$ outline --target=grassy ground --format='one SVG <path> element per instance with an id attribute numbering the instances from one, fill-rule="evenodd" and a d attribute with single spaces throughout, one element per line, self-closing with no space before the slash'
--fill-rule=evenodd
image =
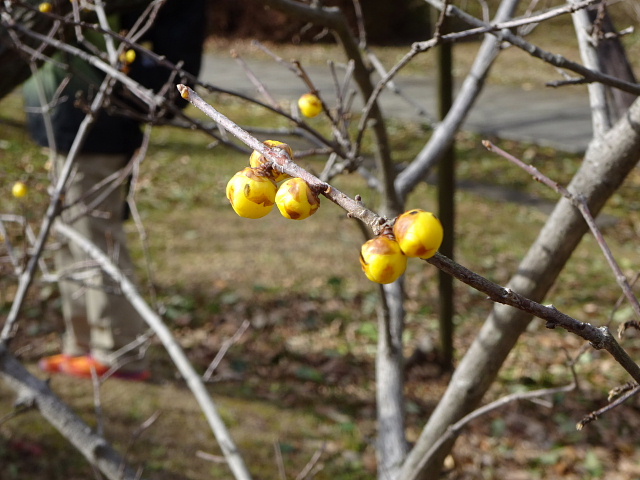
<path id="1" fill-rule="evenodd" d="M 146 274 L 143 251 L 133 223 L 129 226 L 144 292 L 156 296 L 163 314 L 198 369 L 204 371 L 223 343 L 246 318 L 252 326 L 225 357 L 210 388 L 257 479 L 279 477 L 274 451 L 281 451 L 286 477 L 294 477 L 318 449 L 324 448 L 318 478 L 356 479 L 374 476 L 375 407 L 373 358 L 377 335 L 375 317 L 376 287 L 365 279 L 358 262 L 359 230 L 338 208 L 325 201 L 316 216 L 304 222 L 286 221 L 275 212 L 260 221 L 237 218 L 224 197 L 225 181 L 248 162 L 246 156 L 225 148 L 207 149 L 209 139 L 198 133 L 156 128 L 138 186 L 137 198 L 148 240 L 151 277 Z M 590 411 L 605 404 L 607 391 L 628 379 L 605 354 L 588 349 L 576 366 L 581 381 L 580 390 L 553 398 L 553 405 L 515 404 L 474 423 L 457 444 L 449 478 L 637 478 L 640 474 L 637 410 L 633 404 L 625 405 L 578 433 L 574 424 Z M 228 477 L 225 467 L 197 456 L 197 451 L 220 454 L 195 403 L 158 344 L 151 347 L 154 381 L 141 386 L 110 379 L 100 391 L 105 434 L 152 478 L 194 479 Z M 546 213 L 525 203 L 505 203 L 464 188 L 458 192 L 457 256 L 459 262 L 501 284 L 507 281 L 544 221 Z M 91 468 L 33 411 L 0 424 L 0 479 L 87 478 Z M 24 213 L 36 225 L 46 205 L 46 155 L 26 138 L 18 93 L 0 102 L 2 212 Z M 574 357 L 585 345 L 574 337 L 534 321 L 502 371 L 488 399 L 519 390 L 566 384 L 571 378 L 564 350 Z M 620 293 L 593 239 L 584 239 L 548 299 L 560 309 L 585 321 L 605 324 Z M 481 147 L 479 137 L 461 133 L 458 144 L 459 178 L 495 190 L 506 187 L 551 200 L 556 196 Z M 61 322 L 55 290 L 37 284 L 25 310 L 16 347 L 31 368 L 38 357 L 58 351 Z M 437 273 L 429 265 L 411 261 L 407 277 L 407 356 L 426 338 L 437 343 Z M 625 271 L 631 275 L 640 261 L 638 248 L 640 174 L 635 172 L 605 210 L 618 221 L 604 231 Z M 434 363 L 424 362 L 407 373 L 408 435 L 414 441 L 449 379 Z M 460 358 L 491 307 L 483 296 L 456 283 L 456 347 Z M 580 164 L 577 157 L 534 146 L 500 142 L 500 146 L 527 160 L 555 179 L 565 183 Z M 52 379 L 52 388 L 94 426 L 98 420 L 89 383 L 58 376 Z M 225 114 L 243 124 L 273 124 L 265 113 L 214 96 L 210 98 Z M 393 147 L 409 160 L 426 135 L 417 125 L 394 125 Z M 352 195 L 359 194 L 372 206 L 376 200 L 359 177 L 338 178 L 335 186 Z M 407 206 L 435 209 L 433 188 L 423 184 L 410 199 Z M 5 273 L 0 278 L 0 315 L 6 315 L 15 282 Z M 15 179 L 27 180 L 32 192 L 26 204 L 10 198 L 9 189 Z M 160 419 L 131 444 L 132 431 L 156 411 Z M 0 417 L 12 409 L 13 396 L 0 384 Z M 323 158 L 308 158 L 300 163 L 319 172 Z M 632 317 L 625 306 L 616 313 L 615 325 Z M 636 339 L 624 343 L 637 356 Z"/>

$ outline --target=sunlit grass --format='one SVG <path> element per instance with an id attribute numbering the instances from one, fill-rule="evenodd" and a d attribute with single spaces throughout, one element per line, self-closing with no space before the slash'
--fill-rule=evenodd
<path id="1" fill-rule="evenodd" d="M 147 295 L 153 286 L 164 314 L 199 369 L 204 369 L 222 343 L 246 317 L 254 328 L 229 354 L 223 370 L 242 381 L 223 381 L 211 388 L 250 463 L 265 478 L 277 478 L 272 445 L 280 441 L 288 474 L 293 477 L 326 440 L 325 478 L 363 478 L 371 475 L 361 459 L 371 459 L 373 428 L 373 357 L 377 336 L 375 286 L 366 280 L 359 267 L 358 249 L 363 239 L 353 220 L 324 198 L 319 213 L 301 223 L 285 220 L 275 211 L 259 221 L 238 218 L 223 194 L 227 180 L 247 164 L 247 156 L 227 147 L 210 148 L 211 139 L 200 133 L 163 127 L 153 130 L 150 150 L 136 187 L 136 198 L 148 240 L 151 277 L 147 277 L 142 247 L 133 223 L 128 224 L 142 289 Z M 499 157 L 484 150 L 479 136 L 462 132 L 457 143 L 458 179 L 471 187 L 457 191 L 456 260 L 499 284 L 508 281 L 547 217 L 545 212 L 525 202 L 505 202 L 470 186 L 483 186 L 496 193 L 508 189 L 553 202 L 557 195 Z M 155 427 L 134 446 L 134 460 L 147 460 L 147 471 L 179 470 L 188 478 L 225 474 L 225 467 L 194 460 L 195 450 L 219 453 L 187 391 L 178 385 L 165 354 L 152 347 L 157 384 L 128 388 L 105 386 L 104 401 L 110 436 L 124 449 L 130 430 L 158 409 L 164 411 Z M 36 229 L 47 204 L 47 154 L 31 142 L 25 132 L 21 101 L 18 92 L 0 102 L 2 211 L 26 214 Z M 584 320 L 603 325 L 620 293 L 592 237 L 584 239 L 547 300 L 562 310 Z M 559 371 L 562 347 L 577 350 L 581 344 L 575 337 L 534 324 L 501 373 L 503 382 L 490 392 L 494 397 L 522 384 L 523 378 L 545 385 L 570 380 L 569 370 Z M 437 340 L 437 271 L 423 262 L 410 261 L 407 276 L 407 355 L 425 337 Z M 637 246 L 640 175 L 635 171 L 605 209 L 618 223 L 604 231 L 626 272 L 633 273 L 640 258 Z M 546 148 L 496 140 L 497 144 L 562 183 L 567 183 L 580 165 L 581 158 Z M 461 356 L 492 306 L 485 297 L 456 282 L 456 346 Z M 56 336 L 44 322 L 59 326 L 54 296 L 48 308 L 31 298 L 34 321 L 21 331 L 21 342 L 34 345 L 30 359 L 57 344 Z M 447 379 L 434 376 L 424 379 L 412 377 L 407 389 L 411 404 L 410 429 L 414 438 Z M 14 423 L 8 423 L 0 433 L 41 443 L 50 451 L 70 455 L 62 440 L 33 413 Z M 511 48 L 496 65 L 490 81 L 511 84 L 538 84 L 549 75 L 521 68 L 532 62 Z M 391 120 L 389 124 L 394 158 L 399 163 L 410 162 L 429 136 L 427 129 Z M 243 125 L 281 127 L 287 124 L 264 110 L 212 95 L 211 101 L 226 115 Z M 56 377 L 52 385 L 93 423 L 94 419 L 89 385 Z M 608 362 L 606 374 L 599 370 L 598 363 L 583 362 L 578 370 L 591 383 L 586 389 L 597 398 L 625 375 Z M 334 184 L 350 196 L 361 194 L 366 204 L 375 208 L 378 198 L 357 175 L 339 177 Z M 437 210 L 434 185 L 422 183 L 409 198 L 406 206 Z M 334 45 L 311 48 L 304 58 L 316 62 L 341 58 Z M 9 193 L 14 180 L 26 180 L 33 193 L 26 202 L 17 202 Z M 478 44 L 455 46 L 460 72 L 467 68 Z M 407 72 L 422 73 L 433 68 L 433 54 L 424 54 Z M 389 66 L 407 50 L 397 47 L 378 50 Z M 312 171 L 321 172 L 325 158 L 302 159 L 301 164 Z M 11 284 L 3 280 L 3 313 L 7 309 Z M 549 38 L 570 56 L 575 46 Z M 2 396 L 3 410 L 11 409 L 9 394 Z M 285 51 L 285 58 L 299 53 L 298 46 Z M 598 351 L 591 358 L 604 359 Z"/>

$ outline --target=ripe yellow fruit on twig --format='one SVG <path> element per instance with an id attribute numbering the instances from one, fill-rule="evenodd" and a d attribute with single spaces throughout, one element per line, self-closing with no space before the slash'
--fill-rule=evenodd
<path id="1" fill-rule="evenodd" d="M 301 96 L 298 101 L 298 106 L 302 114 L 306 117 L 311 118 L 315 117 L 321 113 L 323 109 L 321 99 L 315 95 L 311 93 L 306 93 Z"/>
<path id="2" fill-rule="evenodd" d="M 414 209 L 406 212 L 399 216 L 394 225 L 394 234 L 398 243 L 404 254 L 410 257 L 418 257 L 424 259 L 430 258 L 436 253 L 442 242 L 443 238 L 443 228 L 441 222 L 433 213 L 418 209 Z"/>
<path id="3" fill-rule="evenodd" d="M 368 279 L 374 282 L 382 284 L 386 284 L 394 282 L 404 274 L 407 264 L 407 258 L 403 253 L 398 243 L 389 235 L 383 234 L 368 241 L 361 248 L 360 261 L 363 270 Z"/>
<path id="4" fill-rule="evenodd" d="M 49 2 L 43 2 L 39 4 L 38 8 L 40 12 L 47 13 L 52 11 L 52 4 Z"/>
<path id="5" fill-rule="evenodd" d="M 25 197 L 28 193 L 28 189 L 27 185 L 23 182 L 19 181 L 15 182 L 12 188 L 12 195 L 16 198 L 21 198 Z"/>
<path id="6" fill-rule="evenodd" d="M 257 168 L 270 161 L 255 149 L 251 155 L 249 161 L 251 167 Z M 281 148 L 286 151 L 290 158 L 293 159 L 293 150 L 288 144 L 274 140 L 267 140 L 262 143 L 269 147 L 276 147 Z M 291 177 L 289 175 L 280 171 L 276 168 L 272 168 L 272 172 L 276 183 Z"/>
<path id="7" fill-rule="evenodd" d="M 136 51 L 132 49 L 128 49 L 125 53 L 125 59 L 126 63 L 130 64 L 134 62 L 136 58 Z"/>
<path id="8" fill-rule="evenodd" d="M 277 187 L 275 181 L 270 177 L 263 174 L 257 169 L 247 167 L 233 176 L 229 181 L 226 188 L 226 195 L 235 211 L 240 217 L 255 219 L 266 216 L 273 209 Z"/>
<path id="9" fill-rule="evenodd" d="M 304 180 L 300 178 L 292 178 L 282 183 L 279 188 L 276 194 L 275 201 L 278 208 L 282 215 L 286 218 L 296 220 L 303 220 L 314 214 L 318 209 L 320 205 L 320 201 L 318 197 Z"/>

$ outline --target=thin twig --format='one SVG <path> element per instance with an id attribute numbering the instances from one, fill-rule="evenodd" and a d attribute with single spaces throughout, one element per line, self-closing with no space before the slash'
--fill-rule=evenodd
<path id="1" fill-rule="evenodd" d="M 449 426 L 446 431 L 430 448 L 424 456 L 425 459 L 429 459 L 444 444 L 458 436 L 463 428 L 472 421 L 493 411 L 503 407 L 508 404 L 516 401 L 529 400 L 571 391 L 575 388 L 575 383 L 561 387 L 535 390 L 528 392 L 519 392 L 508 395 L 477 409 L 466 415 L 454 424 Z"/>
<path id="2" fill-rule="evenodd" d="M 218 352 L 203 375 L 203 381 L 207 382 L 210 380 L 211 376 L 218 366 L 230 348 L 239 341 L 242 336 L 251 324 L 249 320 L 244 320 L 233 336 L 225 340 L 222 344 Z"/>
<path id="3" fill-rule="evenodd" d="M 312 457 L 305 466 L 301 472 L 297 475 L 295 480 L 306 480 L 311 472 L 317 464 L 322 456 L 326 448 L 326 443 L 323 443 L 321 447 L 316 451 Z"/>
<path id="4" fill-rule="evenodd" d="M 294 177 L 302 178 L 313 188 L 318 190 L 321 194 L 347 211 L 351 217 L 357 218 L 366 224 L 376 233 L 382 230 L 382 225 L 388 223 L 388 220 L 380 216 L 349 197 L 334 187 L 329 185 L 293 162 L 282 149 L 268 147 L 247 132 L 206 102 L 192 89 L 184 85 L 178 85 L 177 87 L 183 97 L 250 147 L 258 151 L 272 162 L 280 170 Z"/>
<path id="5" fill-rule="evenodd" d="M 496 146 L 487 140 L 483 140 L 483 144 L 488 150 L 496 153 L 527 172 L 536 180 L 546 185 L 567 199 L 579 210 L 590 229 L 602 251 L 610 267 L 614 274 L 616 280 L 633 309 L 639 320 L 640 318 L 640 304 L 633 292 L 626 277 L 621 269 L 596 223 L 590 211 L 587 203 L 584 197 L 575 195 L 563 186 L 547 177 L 536 168 L 525 163 L 521 160 Z"/>
<path id="6" fill-rule="evenodd" d="M 584 417 L 576 426 L 576 430 L 581 430 L 588 424 L 596 420 L 601 416 L 611 410 L 615 408 L 625 402 L 630 398 L 634 396 L 640 392 L 640 385 L 636 385 L 623 395 L 619 397 L 604 407 L 593 412 Z"/>
<path id="7" fill-rule="evenodd" d="M 274 448 L 279 475 L 281 480 L 286 480 L 286 473 L 281 449 L 279 441 L 274 441 Z"/>
<path id="8" fill-rule="evenodd" d="M 254 73 L 249 66 L 235 50 L 231 50 L 231 57 L 234 58 L 244 71 L 246 76 L 251 82 L 259 93 L 264 97 L 267 102 L 275 108 L 279 108 L 278 103 L 275 99 L 271 94 L 264 84 Z"/>

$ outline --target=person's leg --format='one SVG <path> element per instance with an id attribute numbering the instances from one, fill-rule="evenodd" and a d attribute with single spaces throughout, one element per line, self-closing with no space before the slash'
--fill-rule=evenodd
<path id="1" fill-rule="evenodd" d="M 114 358 L 114 353 L 132 342 L 145 331 L 145 323 L 108 276 L 77 246 L 70 243 L 68 247 L 76 267 L 80 267 L 85 281 L 84 290 L 84 321 L 80 322 L 73 313 L 78 311 L 79 301 L 72 295 L 65 301 L 69 318 L 65 340 L 65 353 L 71 353 L 74 344 L 90 350 L 92 357 L 105 366 L 119 364 L 123 359 Z M 93 192 L 94 187 L 125 165 L 129 158 L 124 155 L 83 154 L 76 160 L 77 170 L 66 193 L 65 206 L 79 200 L 80 202 L 64 211 L 63 219 L 103 251 L 107 253 L 125 274 L 132 279 L 133 265 L 126 244 L 126 237 L 123 226 L 124 188 L 120 185 L 114 188 L 111 183 Z M 124 370 L 144 370 L 145 361 L 136 358 L 136 352 L 126 355 L 135 359 L 123 366 Z M 83 373 L 72 369 L 87 366 L 81 362 L 70 366 L 67 373 Z M 74 288 L 66 281 L 67 293 L 73 293 Z M 78 289 L 77 285 L 75 291 L 77 297 Z"/>
<path id="2" fill-rule="evenodd" d="M 55 267 L 61 279 L 58 284 L 61 296 L 62 310 L 65 326 L 62 350 L 63 354 L 73 356 L 83 355 L 90 352 L 90 330 L 88 322 L 85 291 L 83 284 L 83 279 L 90 260 L 82 251 L 67 241 L 62 240 L 61 246 L 54 256 Z M 89 237 L 91 229 L 89 219 L 82 215 L 82 206 L 76 202 L 83 194 L 81 183 L 77 181 L 78 177 L 74 175 L 65 193 L 65 205 L 71 205 L 61 213 L 61 220 L 67 224 L 72 218 L 77 218 L 72 225 L 82 236 Z M 59 154 L 55 159 L 54 169 L 55 173 L 60 173 L 67 157 Z"/>

